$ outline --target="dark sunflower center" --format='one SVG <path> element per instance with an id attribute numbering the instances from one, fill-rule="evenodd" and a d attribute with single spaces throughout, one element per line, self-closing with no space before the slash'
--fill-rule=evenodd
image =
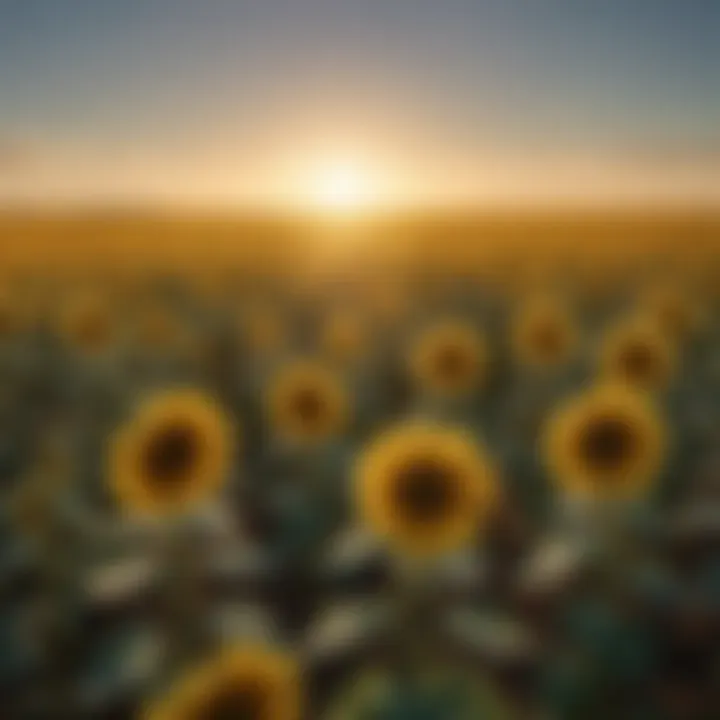
<path id="1" fill-rule="evenodd" d="M 265 720 L 268 716 L 268 696 L 266 691 L 257 683 L 248 682 L 221 689 L 211 696 L 198 713 L 197 720 Z"/>
<path id="2" fill-rule="evenodd" d="M 654 370 L 654 357 L 651 348 L 644 344 L 640 343 L 636 343 L 627 347 L 622 354 L 621 361 L 622 366 L 626 374 L 630 377 L 636 379 L 641 379 L 646 378 L 652 375 Z"/>
<path id="3" fill-rule="evenodd" d="M 444 346 L 438 352 L 436 358 L 436 368 L 438 373 L 445 378 L 461 378 L 467 375 L 470 370 L 471 365 L 471 361 L 467 354 L 462 348 L 454 346 Z"/>
<path id="4" fill-rule="evenodd" d="M 199 439 L 195 431 L 191 426 L 178 423 L 167 427 L 157 432 L 148 445 L 145 456 L 145 468 L 153 483 L 161 487 L 172 486 L 185 480 L 197 459 L 199 454 Z"/>
<path id="5" fill-rule="evenodd" d="M 451 469 L 432 459 L 422 459 L 414 462 L 402 470 L 395 484 L 394 497 L 395 505 L 404 518 L 412 522 L 423 523 L 431 523 L 439 521 L 448 514 L 459 500 L 457 487 Z"/>
<path id="6" fill-rule="evenodd" d="M 634 432 L 627 422 L 620 418 L 607 417 L 596 419 L 586 429 L 581 441 L 581 451 L 586 460 L 592 467 L 604 472 L 615 472 L 622 469 L 635 452 L 637 443 L 637 439 Z"/>
<path id="7" fill-rule="evenodd" d="M 324 405 L 323 400 L 319 393 L 314 389 L 310 388 L 306 388 L 297 392 L 293 399 L 293 408 L 298 418 L 305 424 L 315 424 L 322 418 L 324 410 Z"/>

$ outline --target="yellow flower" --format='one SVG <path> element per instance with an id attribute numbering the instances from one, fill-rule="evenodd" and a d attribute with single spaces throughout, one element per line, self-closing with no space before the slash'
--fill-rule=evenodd
<path id="1" fill-rule="evenodd" d="M 646 288 L 639 301 L 639 310 L 655 320 L 662 332 L 671 340 L 681 342 L 698 329 L 702 323 L 702 315 L 699 307 L 689 293 L 678 285 L 669 283 L 665 284 L 657 283 Z"/>
<path id="2" fill-rule="evenodd" d="M 469 541 L 486 522 L 499 497 L 497 475 L 483 447 L 461 429 L 428 423 L 411 422 L 399 426 L 376 439 L 359 457 L 354 479 L 357 501 L 362 516 L 369 526 L 403 552 L 417 556 L 433 556 L 456 548 Z"/>
<path id="3" fill-rule="evenodd" d="M 136 344 L 140 347 L 147 350 L 165 351 L 187 349 L 190 345 L 190 334 L 178 316 L 163 304 L 151 301 L 149 305 L 144 304 L 135 309 L 135 314 L 133 324 L 134 329 L 133 333 Z"/>
<path id="4" fill-rule="evenodd" d="M 512 339 L 516 356 L 521 364 L 544 368 L 561 366 L 570 360 L 577 347 L 578 334 L 572 314 L 565 304 L 554 298 L 547 296 L 538 296 L 521 307 L 514 321 L 512 332 Z"/>
<path id="5" fill-rule="evenodd" d="M 242 645 L 221 652 L 218 656 L 207 661 L 184 676 L 171 688 L 166 696 L 150 706 L 144 716 L 148 720 L 299 720 L 302 711 L 303 697 L 300 668 L 294 658 L 282 651 L 264 646 Z"/>
<path id="6" fill-rule="evenodd" d="M 346 390 L 338 377 L 329 369 L 312 361 L 298 360 L 281 369 L 271 383 L 266 396 L 266 411 L 271 425 L 277 435 L 293 443 L 306 444 L 321 443 L 343 432 L 347 422 L 350 409 Z"/>
<path id="7" fill-rule="evenodd" d="M 133 419 L 112 438 L 108 457 L 110 485 L 120 505 L 131 512 L 164 515 L 186 510 L 218 490 L 225 480 L 231 461 L 233 436 L 230 422 L 221 408 L 210 398 L 195 390 L 165 391 L 147 400 L 140 408 Z"/>
<path id="8" fill-rule="evenodd" d="M 650 487 L 662 469 L 667 445 L 667 431 L 664 421 L 649 396 L 624 384 L 607 384 L 593 388 L 571 399 L 554 412 L 546 426 L 543 438 L 543 448 L 545 460 L 555 482 L 565 491 L 601 498 L 626 498 L 640 495 Z"/>
<path id="9" fill-rule="evenodd" d="M 657 390 L 666 386 L 675 373 L 677 361 L 674 345 L 660 332 L 655 323 L 643 318 L 634 318 L 611 328 L 604 339 L 600 352 L 601 373 L 609 379 L 623 381 L 648 390 Z"/>
<path id="10" fill-rule="evenodd" d="M 449 321 L 435 325 L 422 333 L 413 346 L 409 360 L 411 372 L 420 386 L 441 394 L 460 395 L 470 392 L 478 387 L 484 381 L 487 365 L 487 349 L 481 336 L 472 326 L 461 321 Z"/>

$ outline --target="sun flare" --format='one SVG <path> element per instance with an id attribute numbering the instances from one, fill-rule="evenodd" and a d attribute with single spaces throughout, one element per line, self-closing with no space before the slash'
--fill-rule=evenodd
<path id="1" fill-rule="evenodd" d="M 321 211 L 339 213 L 350 213 L 366 210 L 376 204 L 378 200 L 378 187 L 369 170 L 361 165 L 347 161 L 331 162 L 319 168 L 315 172 L 309 182 L 309 200 L 313 207 Z"/>

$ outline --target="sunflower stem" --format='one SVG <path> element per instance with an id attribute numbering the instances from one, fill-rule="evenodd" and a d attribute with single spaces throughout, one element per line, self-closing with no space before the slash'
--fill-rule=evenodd
<path id="1" fill-rule="evenodd" d="M 395 569 L 394 598 L 397 615 L 397 625 L 399 629 L 398 648 L 398 670 L 401 675 L 414 676 L 426 666 L 434 651 L 434 615 L 432 611 L 434 597 L 433 578 L 434 563 L 421 561 L 406 557 L 396 557 Z"/>

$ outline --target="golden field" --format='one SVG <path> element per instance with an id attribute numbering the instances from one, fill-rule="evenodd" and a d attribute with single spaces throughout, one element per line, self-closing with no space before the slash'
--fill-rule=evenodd
<path id="1" fill-rule="evenodd" d="M 196 214 L 172 212 L 5 213 L 0 222 L 0 603 L 0 714 L 8 718 L 324 720 L 504 720 L 542 717 L 582 720 L 612 716 L 661 720 L 717 718 L 720 613 L 720 213 L 648 210 L 443 212 L 367 215 Z"/>
<path id="2" fill-rule="evenodd" d="M 647 210 L 559 210 L 460 212 L 449 211 L 402 213 L 353 218 L 293 215 L 278 213 L 176 213 L 171 211 L 24 212 L 8 211 L 0 216 L 0 244 L 3 270 L 34 270 L 48 268 L 59 272 L 106 267 L 115 270 L 227 268 L 272 268 L 274 272 L 331 265 L 339 260 L 356 267 L 471 269 L 495 260 L 530 259 L 562 259 L 594 263 L 669 257 L 691 264 L 720 256 L 720 212 L 652 208 Z"/>

